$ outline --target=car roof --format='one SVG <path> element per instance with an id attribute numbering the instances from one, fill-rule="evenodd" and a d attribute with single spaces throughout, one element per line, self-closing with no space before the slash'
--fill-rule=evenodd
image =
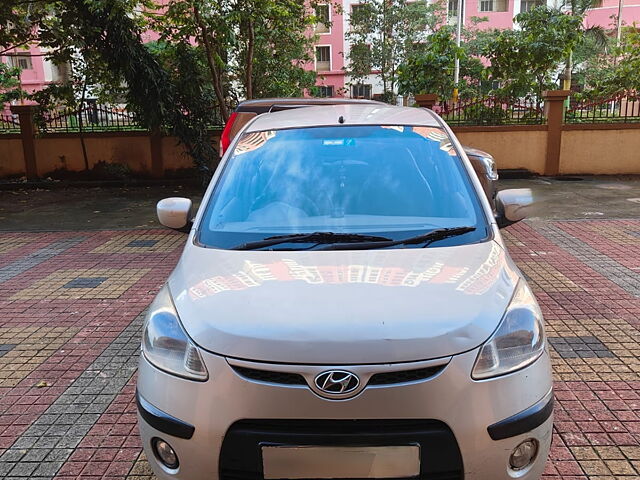
<path id="1" fill-rule="evenodd" d="M 385 105 L 381 102 L 372 100 L 362 99 L 334 98 L 322 98 L 306 97 L 304 98 L 268 98 L 248 100 L 241 102 L 235 110 L 237 112 L 254 112 L 259 114 L 268 112 L 272 110 L 280 109 L 286 109 L 313 106 L 345 104 L 372 104 Z"/>
<path id="2" fill-rule="evenodd" d="M 380 103 L 374 104 L 344 104 L 325 106 L 315 106 L 281 111 L 258 116 L 247 128 L 247 132 L 307 127 L 349 125 L 408 125 L 437 127 L 441 126 L 436 115 L 429 110 L 421 108 L 392 106 Z"/>

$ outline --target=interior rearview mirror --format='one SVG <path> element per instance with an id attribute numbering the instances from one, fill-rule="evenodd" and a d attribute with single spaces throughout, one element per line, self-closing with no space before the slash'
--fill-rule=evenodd
<path id="1" fill-rule="evenodd" d="M 183 229 L 191 224 L 191 216 L 192 202 L 190 199 L 178 197 L 172 197 L 161 200 L 157 203 L 157 214 L 159 222 L 163 225 L 170 228 L 178 230 Z"/>
<path id="2" fill-rule="evenodd" d="M 524 188 L 522 189 L 511 189 L 499 191 L 496 196 L 496 218 L 499 228 L 502 228 L 522 220 L 527 217 L 531 210 L 533 203 L 533 197 L 531 189 Z"/>

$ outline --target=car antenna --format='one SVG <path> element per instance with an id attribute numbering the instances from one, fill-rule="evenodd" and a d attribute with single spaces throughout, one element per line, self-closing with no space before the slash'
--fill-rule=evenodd
<path id="1" fill-rule="evenodd" d="M 345 121 L 343 116 L 340 116 L 338 120 L 338 121 L 340 124 L 344 124 Z"/>

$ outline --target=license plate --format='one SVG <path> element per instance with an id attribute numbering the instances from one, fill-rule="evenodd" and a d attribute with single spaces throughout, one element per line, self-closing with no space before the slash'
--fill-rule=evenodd
<path id="1" fill-rule="evenodd" d="M 263 472 L 265 480 L 278 479 L 306 479 L 377 478 L 375 479 L 417 477 L 420 472 L 420 447 L 416 445 L 407 446 L 359 447 L 299 446 L 262 446 Z"/>

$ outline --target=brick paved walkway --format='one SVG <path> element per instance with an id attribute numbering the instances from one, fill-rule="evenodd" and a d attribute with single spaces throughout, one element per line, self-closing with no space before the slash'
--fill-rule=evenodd
<path id="1" fill-rule="evenodd" d="M 179 256 L 184 236 L 161 230 L 0 234 L 0 478 L 70 479 L 74 478 L 149 479 L 153 478 L 142 454 L 135 426 L 135 372 L 143 311 L 165 280 Z M 557 402 L 554 443 L 545 479 L 640 479 L 640 220 L 521 223 L 504 231 L 511 253 L 529 280 L 545 312 L 553 358 Z"/>

